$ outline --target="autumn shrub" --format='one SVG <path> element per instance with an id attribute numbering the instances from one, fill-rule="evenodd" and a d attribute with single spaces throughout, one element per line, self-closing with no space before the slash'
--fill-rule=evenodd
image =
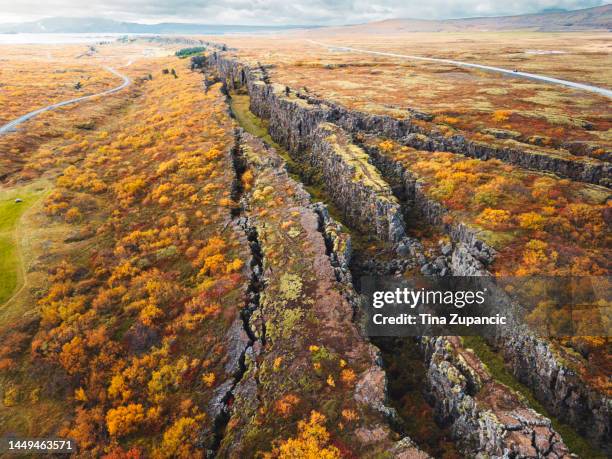
<path id="1" fill-rule="evenodd" d="M 204 416 L 200 415 L 195 417 L 182 417 L 178 419 L 164 432 L 162 442 L 160 446 L 154 450 L 153 457 L 163 459 L 177 458 L 182 459 L 201 458 L 205 457 L 203 451 L 195 446 L 200 435 L 202 422 L 204 421 Z"/>
<path id="2" fill-rule="evenodd" d="M 325 426 L 326 417 L 317 411 L 312 411 L 308 420 L 301 420 L 298 424 L 298 432 L 296 436 L 280 442 L 271 452 L 264 453 L 263 457 L 267 459 L 315 458 L 324 459 L 338 459 L 341 457 L 340 452 L 335 446 L 329 444 L 330 435 Z"/>
<path id="3" fill-rule="evenodd" d="M 526 244 L 522 255 L 522 262 L 516 271 L 516 275 L 520 276 L 531 275 L 541 272 L 547 272 L 551 273 L 555 271 L 556 263 L 558 256 L 557 252 L 549 249 L 549 244 L 544 241 L 533 239 Z"/>
<path id="4" fill-rule="evenodd" d="M 64 216 L 65 220 L 70 223 L 76 222 L 82 219 L 82 215 L 79 209 L 75 207 L 70 207 L 66 212 Z"/>
<path id="5" fill-rule="evenodd" d="M 280 416 L 285 417 L 289 416 L 293 411 L 296 406 L 300 401 L 299 397 L 294 394 L 287 394 L 280 399 L 276 401 L 275 408 L 276 411 Z"/>
<path id="6" fill-rule="evenodd" d="M 440 115 L 435 118 L 435 121 L 440 123 L 447 124 L 452 126 L 457 125 L 460 121 L 460 119 L 456 117 L 445 115 Z"/>
<path id="7" fill-rule="evenodd" d="M 519 223 L 519 226 L 524 229 L 535 230 L 542 230 L 546 222 L 546 218 L 543 216 L 535 212 L 528 212 L 519 214 L 517 218 Z"/>
<path id="8" fill-rule="evenodd" d="M 117 408 L 110 409 L 106 415 L 106 422 L 109 433 L 111 436 L 120 437 L 134 432 L 140 428 L 145 419 L 144 410 L 142 404 L 133 404 L 133 403 L 126 406 L 120 406 Z"/>
<path id="9" fill-rule="evenodd" d="M 500 123 L 504 122 L 508 120 L 512 113 L 511 111 L 507 110 L 497 110 L 493 112 L 492 117 L 493 121 L 499 123 Z"/>
<path id="10" fill-rule="evenodd" d="M 388 152 L 392 151 L 395 145 L 392 141 L 388 140 L 386 140 L 379 143 L 378 146 L 383 152 Z"/>
<path id="11" fill-rule="evenodd" d="M 501 228 L 506 227 L 510 220 L 510 214 L 507 210 L 497 209 L 485 208 L 478 217 L 477 222 L 484 226 L 488 228 L 497 229 Z"/>

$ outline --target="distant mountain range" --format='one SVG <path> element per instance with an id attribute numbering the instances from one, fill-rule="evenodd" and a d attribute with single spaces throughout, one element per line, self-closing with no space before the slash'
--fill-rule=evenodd
<path id="1" fill-rule="evenodd" d="M 446 20 L 394 19 L 355 25 L 322 29 L 330 32 L 383 34 L 394 33 L 419 32 L 499 31 L 508 30 L 528 30 L 548 32 L 557 31 L 602 30 L 612 31 L 612 3 L 604 6 L 571 11 L 545 11 L 540 13 L 514 16 L 469 18 Z"/>
<path id="2" fill-rule="evenodd" d="M 146 33 L 159 34 L 213 34 L 236 33 L 249 33 L 286 30 L 300 28 L 313 28 L 317 26 L 256 26 L 199 24 L 187 23 L 173 23 L 143 24 L 131 22 L 122 22 L 108 19 L 94 18 L 71 18 L 53 17 L 30 22 L 7 24 L 0 24 L 0 33 L 111 33 L 142 34 Z"/>
<path id="3" fill-rule="evenodd" d="M 604 6 L 572 11 L 546 11 L 534 14 L 512 16 L 471 18 L 446 20 L 394 19 L 355 25 L 323 28 L 322 31 L 336 32 L 377 33 L 465 31 L 506 30 L 524 29 L 542 31 L 612 30 L 612 3 Z M 322 29 L 318 26 L 307 25 L 301 26 L 258 26 L 175 23 L 144 24 L 97 18 L 69 18 L 54 17 L 31 22 L 16 24 L 0 24 L 0 33 L 101 33 L 204 34 L 251 33 L 277 31 L 296 29 Z"/>

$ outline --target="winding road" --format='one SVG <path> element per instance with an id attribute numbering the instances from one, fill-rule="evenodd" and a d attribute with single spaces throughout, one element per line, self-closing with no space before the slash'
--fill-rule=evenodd
<path id="1" fill-rule="evenodd" d="M 0 127 L 0 135 L 14 131 L 17 126 L 44 112 L 49 111 L 71 104 L 91 99 L 97 97 L 109 95 L 117 92 L 127 87 L 132 83 L 131 79 L 127 76 L 118 72 L 114 69 L 110 67 L 104 67 L 104 69 L 123 79 L 122 84 L 114 88 L 95 94 L 80 97 L 64 101 L 44 107 L 28 113 Z"/>
<path id="2" fill-rule="evenodd" d="M 435 58 L 400 54 L 385 52 L 374 51 L 349 47 L 331 45 L 312 40 L 307 40 L 308 42 L 334 50 L 354 52 L 384 56 L 401 58 L 450 64 L 463 67 L 473 68 L 500 73 L 510 76 L 523 78 L 561 85 L 575 89 L 586 91 L 612 98 L 612 90 L 596 86 L 580 83 L 565 80 L 532 73 L 517 71 L 491 66 L 440 58 Z"/>

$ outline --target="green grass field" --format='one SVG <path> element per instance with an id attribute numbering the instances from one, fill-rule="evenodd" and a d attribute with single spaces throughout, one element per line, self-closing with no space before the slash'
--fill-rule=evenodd
<path id="1" fill-rule="evenodd" d="M 5 303 L 12 295 L 16 290 L 22 281 L 21 263 L 16 232 L 20 218 L 23 214 L 41 195 L 41 191 L 36 191 L 31 187 L 26 188 L 5 190 L 0 191 L 0 305 Z M 16 203 L 14 200 L 20 198 L 24 202 Z"/>

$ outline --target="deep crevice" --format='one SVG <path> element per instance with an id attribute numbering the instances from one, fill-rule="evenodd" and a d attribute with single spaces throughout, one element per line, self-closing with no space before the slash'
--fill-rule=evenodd
<path id="1" fill-rule="evenodd" d="M 400 414 L 400 418 L 395 415 L 389 417 L 388 421 L 393 430 L 403 436 L 408 435 L 429 452 L 437 457 L 452 458 L 461 457 L 454 444 L 447 429 L 439 427 L 434 416 L 434 409 L 429 403 L 425 392 L 426 370 L 422 357 L 414 340 L 407 340 L 401 346 L 404 357 L 406 352 L 410 355 L 411 363 L 408 369 L 404 361 L 396 358 L 397 349 L 386 345 L 384 340 L 369 340 L 382 351 L 382 368 L 389 373 L 390 364 L 396 366 L 402 378 L 394 378 L 390 374 L 390 394 L 392 405 Z M 324 203 L 317 202 L 310 207 L 319 215 L 318 228 L 324 239 L 327 253 L 339 283 L 351 286 L 344 295 L 353 307 L 353 321 L 359 323 L 360 318 L 359 277 L 372 272 L 389 274 L 402 272 L 415 266 L 411 256 L 400 257 L 385 244 L 358 231 L 340 217 L 338 223 L 330 217 L 327 208 L 332 203 L 323 186 L 318 186 L 316 199 L 323 199 Z M 352 245 L 347 254 L 339 254 L 335 249 L 335 236 L 343 231 L 340 225 L 344 225 L 352 236 L 357 235 L 357 243 L 351 238 Z M 300 155 L 292 154 L 294 179 L 312 185 L 312 179 L 318 175 L 309 169 L 306 178 L 303 174 L 305 169 L 299 162 Z M 374 245 L 380 247 L 372 253 L 364 253 L 364 247 Z M 408 411 L 399 405 L 400 400 L 407 401 Z M 415 380 L 410 384 L 405 384 L 407 374 Z M 242 117 L 233 112 L 235 119 L 240 121 Z M 263 133 L 251 132 L 261 138 Z M 397 194 L 404 199 L 398 188 Z"/>
<path id="2" fill-rule="evenodd" d="M 250 277 L 245 295 L 245 302 L 239 314 L 243 330 L 248 339 L 238 358 L 237 368 L 233 375 L 233 382 L 219 400 L 221 408 L 213 420 L 212 439 L 206 453 L 207 458 L 216 457 L 224 437 L 226 428 L 230 418 L 230 410 L 233 399 L 233 393 L 236 387 L 240 383 L 248 369 L 246 361 L 247 356 L 257 341 L 265 346 L 265 323 L 260 323 L 260 336 L 258 337 L 250 322 L 253 313 L 259 308 L 261 293 L 265 287 L 265 281 L 263 277 L 263 254 L 259 243 L 257 230 L 251 223 L 248 217 L 244 216 L 242 175 L 248 169 L 242 153 L 240 132 L 236 131 L 234 137 L 234 144 L 230 152 L 234 176 L 231 193 L 232 200 L 236 203 L 231 212 L 234 224 L 243 231 L 246 237 L 250 253 L 250 261 L 249 265 Z"/>
<path id="3" fill-rule="evenodd" d="M 290 90 L 289 96 L 297 96 L 315 108 L 313 112 L 302 111 L 298 113 L 292 113 L 293 108 L 285 105 L 292 102 L 283 99 L 282 94 L 275 95 L 274 88 L 269 85 L 258 85 L 257 83 L 264 80 L 265 68 L 255 68 L 247 71 L 247 82 L 243 77 L 241 83 L 243 92 L 246 87 L 255 92 L 255 111 L 269 121 L 264 122 L 266 126 L 266 136 L 287 145 L 292 157 L 299 161 L 301 152 L 308 146 L 304 144 L 312 141 L 313 126 L 322 121 L 335 121 L 341 126 L 347 128 L 351 132 L 361 131 L 374 132 L 382 136 L 386 127 L 384 118 L 374 116 L 366 125 L 362 114 L 351 112 L 324 101 L 319 101 L 308 96 L 301 97 L 301 95 Z M 239 68 L 243 75 L 246 67 L 215 53 L 211 58 L 210 62 L 221 74 L 226 76 L 228 84 L 235 86 L 236 79 L 234 75 L 235 68 Z M 351 268 L 353 272 L 353 284 L 358 290 L 359 286 L 359 277 L 356 273 L 366 273 L 371 267 L 359 262 L 353 261 Z M 285 119 L 281 113 L 271 114 L 270 110 L 282 110 L 286 107 L 289 119 Z M 411 123 L 406 123 L 398 121 L 398 125 L 389 128 L 408 128 Z M 304 121 L 305 131 L 301 138 L 296 138 L 296 131 L 301 129 Z M 363 252 L 357 248 L 361 245 L 355 244 L 356 248 L 354 260 L 359 259 Z M 482 244 L 473 247 L 477 253 L 477 261 L 482 253 Z M 464 238 L 465 234 L 459 234 L 458 241 L 471 243 Z M 364 259 L 373 259 L 378 257 L 368 252 Z M 437 209 L 428 209 L 432 215 L 435 221 Z M 402 201 L 408 199 L 412 193 L 407 187 L 408 196 L 402 196 Z M 394 187 L 394 194 L 398 195 L 398 189 Z M 286 127 L 286 122 L 294 124 Z M 299 119 L 290 119 L 298 115 Z M 475 268 L 483 269 L 482 265 Z M 420 208 L 418 202 L 415 208 Z M 286 97 L 287 89 L 284 93 Z"/>

